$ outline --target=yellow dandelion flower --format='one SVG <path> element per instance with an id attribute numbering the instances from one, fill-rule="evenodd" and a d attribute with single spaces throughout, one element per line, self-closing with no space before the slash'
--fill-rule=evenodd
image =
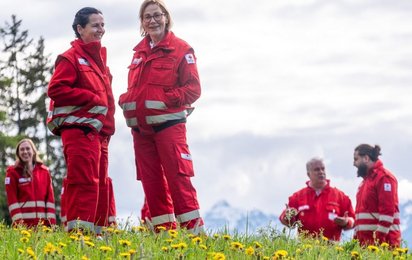
<path id="1" fill-rule="evenodd" d="M 79 237 L 76 235 L 70 235 L 70 237 L 69 238 L 74 241 L 79 241 Z"/>
<path id="2" fill-rule="evenodd" d="M 168 233 L 170 237 L 175 238 L 177 237 L 178 233 L 176 230 L 168 230 Z"/>
<path id="3" fill-rule="evenodd" d="M 202 239 L 199 237 L 195 237 L 192 239 L 192 243 L 197 244 L 198 244 L 202 243 Z"/>
<path id="4" fill-rule="evenodd" d="M 179 248 L 179 244 L 172 244 L 170 245 L 172 249 L 178 249 Z"/>
<path id="5" fill-rule="evenodd" d="M 399 252 L 395 250 L 393 251 L 392 252 L 393 257 L 399 256 Z"/>
<path id="6" fill-rule="evenodd" d="M 166 231 L 166 227 L 162 226 L 157 226 L 156 229 L 156 231 L 160 232 L 161 231 Z"/>
<path id="7" fill-rule="evenodd" d="M 119 254 L 121 258 L 122 257 L 125 258 L 130 258 L 131 256 L 132 255 L 128 252 L 124 252 Z"/>
<path id="8" fill-rule="evenodd" d="M 351 254 L 351 259 L 360 259 L 360 256 L 359 252 L 355 251 L 352 251 Z"/>
<path id="9" fill-rule="evenodd" d="M 165 246 L 161 247 L 161 249 L 164 253 L 165 252 L 169 251 L 169 248 Z"/>
<path id="10" fill-rule="evenodd" d="M 173 242 L 173 239 L 165 239 L 164 241 L 170 244 Z"/>
<path id="11" fill-rule="evenodd" d="M 20 238 L 20 241 L 24 243 L 26 243 L 30 240 L 29 239 L 28 237 L 24 237 Z"/>
<path id="12" fill-rule="evenodd" d="M 44 226 L 42 226 L 42 231 L 46 233 L 49 233 L 53 231 L 50 227 Z"/>
<path id="13" fill-rule="evenodd" d="M 255 248 L 262 248 L 262 246 L 259 242 L 255 241 L 253 243 Z"/>
<path id="14" fill-rule="evenodd" d="M 335 246 L 335 250 L 339 252 L 343 252 L 344 251 L 343 247 L 339 246 Z"/>
<path id="15" fill-rule="evenodd" d="M 301 247 L 305 250 L 309 250 L 313 248 L 312 245 L 308 244 L 305 244 Z"/>
<path id="16" fill-rule="evenodd" d="M 19 248 L 18 251 L 19 254 L 24 254 L 25 251 L 23 249 Z"/>
<path id="17" fill-rule="evenodd" d="M 408 248 L 396 248 L 395 250 L 401 254 L 407 254 L 408 252 Z"/>
<path id="18" fill-rule="evenodd" d="M 220 237 L 220 235 L 218 234 L 214 234 L 213 237 L 214 238 L 216 239 Z"/>
<path id="19" fill-rule="evenodd" d="M 128 252 L 132 255 L 136 254 L 137 251 L 133 249 L 130 249 Z"/>
<path id="20" fill-rule="evenodd" d="M 106 232 L 110 233 L 114 233 L 115 229 L 112 227 L 108 227 L 106 230 Z"/>
<path id="21" fill-rule="evenodd" d="M 26 252 L 30 257 L 35 258 L 35 256 L 36 258 L 35 253 L 31 247 L 28 247 L 26 250 Z"/>
<path id="22" fill-rule="evenodd" d="M 288 252 L 285 250 L 277 250 L 274 254 L 275 259 L 282 259 L 287 257 L 288 256 Z"/>
<path id="23" fill-rule="evenodd" d="M 380 246 L 383 248 L 389 248 L 389 244 L 385 242 L 383 242 L 383 244 L 382 242 Z"/>
<path id="24" fill-rule="evenodd" d="M 239 242 L 232 242 L 231 245 L 231 249 L 242 250 L 244 246 L 244 245 Z"/>
<path id="25" fill-rule="evenodd" d="M 255 251 L 253 247 L 249 246 L 250 247 L 246 248 L 245 253 L 247 255 L 254 255 Z"/>
<path id="26" fill-rule="evenodd" d="M 226 240 L 231 240 L 231 236 L 229 235 L 223 235 L 223 239 Z"/>
<path id="27" fill-rule="evenodd" d="M 189 234 L 186 236 L 190 239 L 194 239 L 192 238 L 196 237 L 196 235 L 189 233 L 191 234 Z"/>
<path id="28" fill-rule="evenodd" d="M 52 243 L 48 242 L 48 244 L 47 242 L 43 250 L 44 254 L 50 254 L 54 251 L 54 247 Z"/>
<path id="29" fill-rule="evenodd" d="M 207 246 L 206 246 L 202 244 L 200 244 L 199 247 L 200 248 L 203 250 L 207 250 Z"/>
<path id="30" fill-rule="evenodd" d="M 81 258 L 81 260 L 89 260 L 91 259 L 86 256 L 84 254 Z"/>
<path id="31" fill-rule="evenodd" d="M 222 253 L 214 253 L 212 257 L 213 260 L 225 260 L 226 258 L 224 254 Z"/>
<path id="32" fill-rule="evenodd" d="M 379 248 L 375 246 L 371 245 L 370 245 L 366 248 L 371 252 L 377 252 L 375 253 L 379 252 Z"/>
<path id="33" fill-rule="evenodd" d="M 298 255 L 302 254 L 302 250 L 299 248 L 297 248 L 296 251 L 296 255 Z"/>
<path id="34" fill-rule="evenodd" d="M 330 240 L 326 237 L 324 236 L 323 236 L 322 235 L 322 240 L 326 242 Z"/>
<path id="35" fill-rule="evenodd" d="M 85 244 L 89 247 L 94 247 L 95 245 L 93 242 L 89 241 L 85 241 Z"/>
<path id="36" fill-rule="evenodd" d="M 114 229 L 114 232 L 112 233 L 116 234 L 120 234 L 124 232 L 123 230 L 118 229 Z"/>
<path id="37" fill-rule="evenodd" d="M 261 259 L 266 260 L 270 260 L 270 257 L 266 256 L 265 256 Z"/>
<path id="38" fill-rule="evenodd" d="M 132 226 L 132 231 L 135 232 L 144 232 L 148 231 L 146 227 L 144 226 L 134 226 L 133 228 Z"/>
<path id="39" fill-rule="evenodd" d="M 21 232 L 21 236 L 22 235 L 25 237 L 31 237 L 31 233 L 29 231 L 25 230 L 21 230 L 20 234 Z"/>
<path id="40" fill-rule="evenodd" d="M 68 246 L 67 245 L 67 244 L 60 242 L 58 243 L 59 247 L 63 248 Z"/>
<path id="41" fill-rule="evenodd" d="M 185 242 L 181 242 L 180 244 L 179 242 L 179 248 L 182 249 L 186 249 L 188 247 L 186 243 Z"/>
<path id="42" fill-rule="evenodd" d="M 112 251 L 112 248 L 108 246 L 101 246 L 99 249 L 104 252 L 106 253 L 107 252 Z"/>
<path id="43" fill-rule="evenodd" d="M 120 245 L 125 246 L 130 246 L 132 243 L 130 241 L 121 239 L 120 238 L 119 243 Z"/>

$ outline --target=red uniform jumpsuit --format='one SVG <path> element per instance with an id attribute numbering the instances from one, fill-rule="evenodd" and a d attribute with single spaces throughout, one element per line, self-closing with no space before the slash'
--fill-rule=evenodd
<path id="1" fill-rule="evenodd" d="M 56 224 L 55 203 L 51 177 L 47 167 L 40 163 L 36 163 L 31 177 L 23 177 L 23 167 L 19 165 L 8 167 L 6 173 L 5 184 L 10 215 L 14 224 L 24 224 L 30 227 L 35 226 L 41 223 L 48 226 Z"/>
<path id="2" fill-rule="evenodd" d="M 145 37 L 134 49 L 135 53 L 129 67 L 128 86 L 128 91 L 120 96 L 119 104 L 122 108 L 128 126 L 132 128 L 137 172 L 137 178 L 141 179 L 153 225 L 174 228 L 175 224 L 175 216 L 181 226 L 196 233 L 203 227 L 203 221 L 199 213 L 199 206 L 196 191 L 191 182 L 190 177 L 194 176 L 192 158 L 187 145 L 185 124 L 187 115 L 194 109 L 189 106 L 198 99 L 201 91 L 199 78 L 193 49 L 185 42 L 177 37 L 171 32 L 167 32 L 165 38 L 151 49 L 149 36 Z"/>
<path id="3" fill-rule="evenodd" d="M 392 173 L 384 167 L 381 161 L 377 160 L 374 166 L 364 178 L 358 189 L 357 196 L 355 227 L 355 231 L 354 238 L 359 240 L 362 245 L 374 245 L 375 242 L 380 243 L 385 242 L 395 247 L 399 247 L 401 242 L 400 218 L 398 196 L 398 184 L 396 179 Z"/>
<path id="4" fill-rule="evenodd" d="M 114 134 L 115 130 L 115 120 L 114 116 L 115 112 L 115 104 L 111 88 L 107 93 L 108 97 L 108 110 L 105 122 L 102 129 L 99 134 L 99 138 L 101 147 L 101 152 L 99 172 L 99 197 L 95 221 L 95 231 L 98 235 L 102 233 L 102 228 L 116 223 L 115 218 L 116 218 L 115 209 L 115 200 L 113 192 L 112 180 L 108 176 L 108 150 L 110 138 Z"/>
<path id="5" fill-rule="evenodd" d="M 78 39 L 71 43 L 72 47 L 56 59 L 55 71 L 49 84 L 48 94 L 51 99 L 48 121 L 48 127 L 54 134 L 61 135 L 64 148 L 67 170 L 67 185 L 65 191 L 67 225 L 69 231 L 79 225 L 90 230 L 94 229 L 98 199 L 99 181 L 99 169 L 101 150 L 101 146 L 99 133 L 103 128 L 109 108 L 108 99 L 111 92 L 111 76 L 106 64 L 106 50 L 98 41 L 85 44 Z"/>
<path id="6" fill-rule="evenodd" d="M 355 217 L 350 198 L 341 191 L 334 187 L 330 187 L 330 181 L 327 179 L 327 185 L 318 196 L 315 190 L 309 186 L 309 180 L 307 183 L 307 187 L 303 188 L 289 197 L 288 206 L 297 209 L 299 213 L 296 217 L 292 218 L 291 223 L 287 223 L 285 220 L 286 210 L 283 211 L 279 218 L 282 223 L 286 225 L 292 224 L 296 221 L 300 220 L 302 226 L 299 230 L 300 234 L 307 232 L 311 235 L 317 235 L 321 234 L 331 240 L 339 241 L 341 236 L 342 229 L 346 230 L 352 228 L 354 224 L 354 217 Z M 348 219 L 347 227 L 343 228 L 334 223 L 334 218 L 344 216 L 347 211 Z"/>

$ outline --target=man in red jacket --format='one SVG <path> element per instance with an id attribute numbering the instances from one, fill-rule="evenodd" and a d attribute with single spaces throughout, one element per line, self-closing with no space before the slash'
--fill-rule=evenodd
<path id="1" fill-rule="evenodd" d="M 364 179 L 359 186 L 356 198 L 357 199 L 356 210 L 355 231 L 354 238 L 359 240 L 361 245 L 373 245 L 385 242 L 394 247 L 399 247 L 401 242 L 400 219 L 398 196 L 398 185 L 397 180 L 393 174 L 388 170 L 384 168 L 383 163 L 378 159 L 381 149 L 378 145 L 372 146 L 368 144 L 361 144 L 355 148 L 354 155 L 354 166 L 358 169 L 356 174 Z"/>
<path id="2" fill-rule="evenodd" d="M 279 218 L 282 224 L 291 227 L 298 226 L 298 230 L 300 234 L 312 236 L 317 236 L 322 235 L 331 240 L 340 241 L 341 231 L 353 228 L 354 220 L 354 213 L 350 198 L 338 189 L 330 186 L 330 182 L 326 177 L 325 166 L 321 158 L 312 158 L 306 165 L 309 181 L 306 182 L 307 186 L 290 196 L 287 207 L 282 213 Z"/>

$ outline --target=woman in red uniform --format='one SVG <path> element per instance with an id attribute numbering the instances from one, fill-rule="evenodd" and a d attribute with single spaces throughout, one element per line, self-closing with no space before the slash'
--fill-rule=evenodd
<path id="1" fill-rule="evenodd" d="M 105 32 L 105 24 L 103 15 L 100 10 L 90 7 L 86 7 L 81 9 L 76 13 L 72 27 L 77 38 L 71 42 L 71 48 L 58 56 L 55 65 L 55 71 L 49 84 L 48 95 L 51 100 L 48 121 L 48 127 L 55 135 L 61 135 L 67 169 L 66 184 L 64 192 L 64 199 L 68 231 L 77 228 L 86 229 L 100 233 L 101 227 L 106 225 L 108 221 L 108 205 L 109 183 L 107 179 L 108 143 L 115 130 L 114 125 L 114 112 L 115 106 L 111 86 L 112 77 L 106 63 L 106 48 L 101 46 L 101 40 Z"/>
<path id="2" fill-rule="evenodd" d="M 193 109 L 190 105 L 200 97 L 201 90 L 194 51 L 186 42 L 178 38 L 170 30 L 172 26 L 172 17 L 162 0 L 144 0 L 141 6 L 139 14 L 143 39 L 134 49 L 134 54 L 129 69 L 127 92 L 120 96 L 119 104 L 122 108 L 128 126 L 132 128 L 137 172 L 137 176 L 142 182 L 152 223 L 154 227 L 162 226 L 168 228 L 175 228 L 176 222 L 194 233 L 199 233 L 204 225 L 199 213 L 199 207 L 196 191 L 191 182 L 190 178 L 194 175 L 192 159 L 186 140 L 186 118 Z"/>
<path id="3" fill-rule="evenodd" d="M 55 207 L 55 203 L 51 177 L 48 169 L 43 163 L 34 144 L 31 139 L 23 139 L 17 144 L 16 151 L 16 160 L 15 165 L 8 167 L 6 174 L 5 182 L 9 211 L 14 225 L 22 224 L 31 227 L 40 224 L 50 226 L 56 224 Z"/>

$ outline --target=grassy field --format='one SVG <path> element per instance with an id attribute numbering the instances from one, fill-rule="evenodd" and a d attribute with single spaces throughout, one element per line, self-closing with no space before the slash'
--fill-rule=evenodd
<path id="1" fill-rule="evenodd" d="M 290 239 L 287 233 L 281 233 L 269 227 L 261 230 L 255 235 L 229 234 L 224 231 L 215 233 L 210 233 L 200 236 L 195 236 L 183 230 L 163 230 L 159 233 L 155 234 L 143 226 L 136 226 L 129 228 L 107 228 L 102 237 L 77 233 L 67 233 L 58 228 L 52 229 L 41 225 L 35 229 L 27 229 L 23 227 L 12 228 L 0 223 L 0 239 L 3 240 L 0 246 L 0 259 L 136 259 L 270 259 L 388 259 L 412 259 L 412 257 L 407 248 L 398 248 L 392 249 L 385 244 L 361 248 L 356 241 L 351 241 L 340 244 L 330 242 L 326 238 L 314 239 Z"/>

